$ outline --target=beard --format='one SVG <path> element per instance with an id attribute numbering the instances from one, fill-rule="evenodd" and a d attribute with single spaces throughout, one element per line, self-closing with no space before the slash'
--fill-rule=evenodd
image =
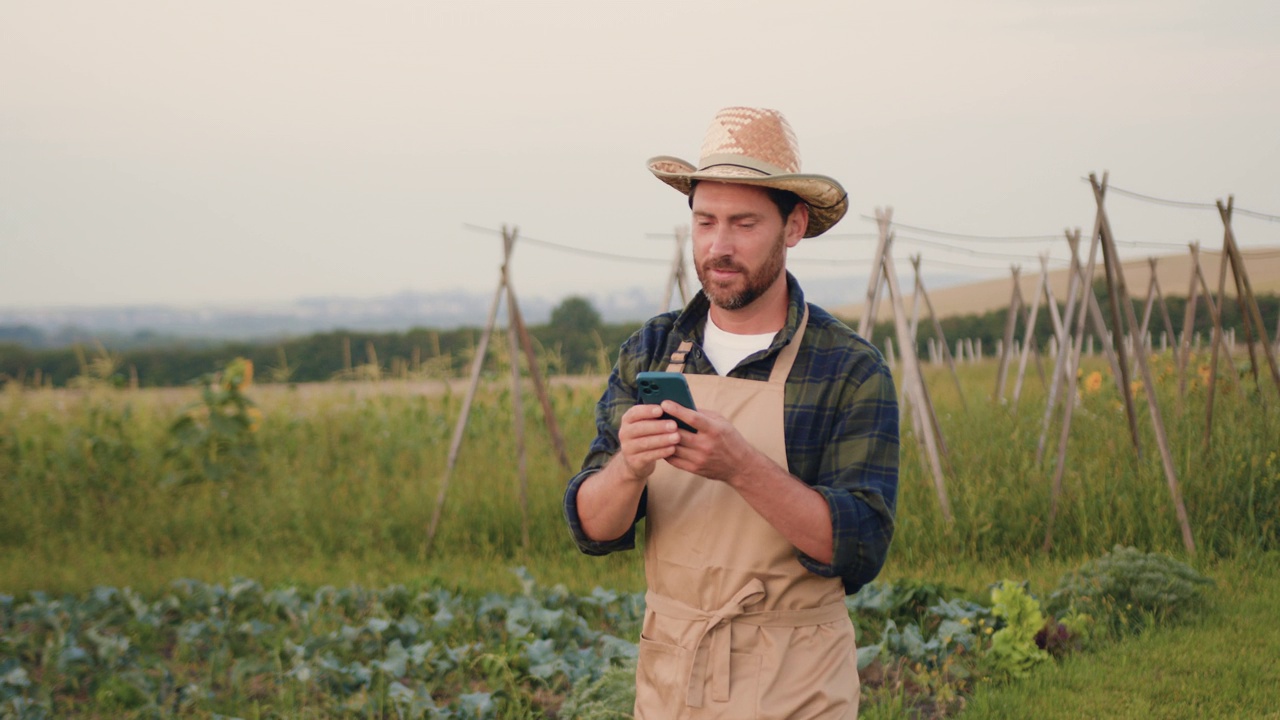
<path id="1" fill-rule="evenodd" d="M 708 259 L 695 267 L 698 278 L 708 299 L 715 305 L 725 310 L 736 310 L 746 307 L 767 291 L 782 272 L 785 264 L 785 237 L 780 233 L 774 247 L 761 266 L 754 271 L 724 256 Z M 711 270 L 727 270 L 739 273 L 731 282 L 719 283 L 709 277 Z"/>

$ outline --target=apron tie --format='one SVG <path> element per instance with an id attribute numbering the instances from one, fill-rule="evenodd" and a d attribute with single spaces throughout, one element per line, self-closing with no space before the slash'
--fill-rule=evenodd
<path id="1" fill-rule="evenodd" d="M 732 623 L 766 627 L 804 627 L 849 619 L 849 612 L 843 600 L 819 606 L 793 610 L 746 611 L 746 607 L 764 600 L 766 594 L 763 582 L 754 577 L 726 603 L 714 611 L 704 611 L 664 595 L 650 591 L 646 594 L 646 606 L 657 614 L 685 621 L 696 621 L 705 623 L 693 646 L 686 676 L 686 705 L 697 708 L 704 706 L 703 688 L 709 668 L 711 673 L 712 697 L 716 702 L 728 702 L 730 689 L 730 666 Z M 704 645 L 710 634 L 710 648 Z"/>
<path id="2" fill-rule="evenodd" d="M 687 673 L 687 686 L 686 705 L 693 707 L 703 707 L 703 685 L 710 665 L 713 699 L 725 703 L 729 698 L 729 685 L 732 620 L 744 614 L 747 606 L 763 600 L 765 596 L 764 584 L 754 577 L 728 601 L 718 609 L 708 613 L 651 592 L 647 594 L 646 604 L 659 613 L 691 620 L 704 620 L 704 625 L 693 646 Z M 704 644 L 710 635 L 710 647 Z"/>

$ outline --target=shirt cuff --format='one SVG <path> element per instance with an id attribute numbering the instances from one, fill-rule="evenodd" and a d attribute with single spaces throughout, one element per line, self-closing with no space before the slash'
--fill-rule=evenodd
<path id="1" fill-rule="evenodd" d="M 577 495 L 583 483 L 602 468 L 590 468 L 580 472 L 570 480 L 564 496 L 563 509 L 571 534 L 580 551 L 588 555 L 600 556 L 619 551 L 632 550 L 635 546 L 635 522 L 621 537 L 607 541 L 597 541 L 588 537 L 583 530 L 577 506 Z"/>
<path id="2" fill-rule="evenodd" d="M 824 577 L 840 577 L 848 594 L 877 575 L 884 560 L 884 552 L 877 550 L 887 550 L 888 539 L 892 534 L 892 525 L 886 529 L 884 518 L 854 494 L 846 490 L 824 486 L 810 486 L 826 499 L 831 516 L 833 539 L 833 558 L 830 564 L 820 562 L 798 551 L 797 558 L 801 565 L 814 574 Z M 883 543 L 867 542 L 873 538 L 885 538 Z"/>

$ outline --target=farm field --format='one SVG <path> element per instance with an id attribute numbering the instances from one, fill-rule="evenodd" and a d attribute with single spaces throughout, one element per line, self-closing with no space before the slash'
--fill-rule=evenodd
<path id="1" fill-rule="evenodd" d="M 291 666 L 281 633 L 282 617 L 342 608 L 343 614 L 312 623 L 315 634 L 382 625 L 375 608 L 408 607 L 399 618 L 462 611 L 496 593 L 504 597 L 506 624 L 491 629 L 479 614 L 473 628 L 494 650 L 451 666 L 423 644 L 446 639 L 406 630 L 394 641 L 410 660 L 395 664 L 387 637 L 377 637 L 378 661 L 412 677 L 415 659 L 436 662 L 452 717 L 517 717 L 551 713 L 570 691 L 569 679 L 585 681 L 619 652 L 605 636 L 634 641 L 628 601 L 644 588 L 638 553 L 591 559 L 578 554 L 563 527 L 558 501 L 566 478 L 547 442 L 536 401 L 524 399 L 524 431 L 528 452 L 528 515 L 520 509 L 509 393 L 499 368 L 471 411 L 435 546 L 424 541 L 462 399 L 462 386 L 339 383 L 295 388 L 254 384 L 228 371 L 226 389 L 203 396 L 196 390 L 125 391 L 92 386 L 72 391 L 5 391 L 0 400 L 0 622 L 14 623 L 18 607 L 34 598 L 81 598 L 67 607 L 115 608 L 132 596 L 162 619 L 161 601 L 213 617 L 236 592 L 271 610 L 241 618 L 254 635 L 236 639 L 221 670 L 187 667 L 191 673 L 232 677 L 213 700 L 171 691 L 171 706 L 194 715 L 325 716 L 427 712 L 421 684 L 392 682 L 356 656 L 362 634 L 333 650 L 337 671 L 308 654 L 311 664 Z M 956 521 L 943 521 L 927 469 L 905 424 L 897 533 L 883 580 L 903 588 L 925 586 L 986 602 L 993 582 L 1026 581 L 1029 592 L 1045 601 L 1063 574 L 1121 545 L 1185 560 L 1216 583 L 1204 611 L 1185 622 L 1069 656 L 1017 682 L 974 687 L 928 671 L 911 682 L 932 685 L 935 699 L 963 686 L 966 703 L 937 702 L 935 710 L 975 717 L 1023 717 L 1050 697 L 1063 716 L 1161 716 L 1250 715 L 1272 699 L 1259 679 L 1257 657 L 1280 653 L 1280 640 L 1268 625 L 1280 584 L 1276 555 L 1280 524 L 1280 408 L 1274 388 L 1254 389 L 1252 378 L 1220 376 L 1210 445 L 1204 447 L 1206 362 L 1194 360 L 1188 394 L 1179 402 L 1171 358 L 1155 357 L 1160 401 L 1198 552 L 1185 554 L 1143 401 L 1138 423 L 1142 455 L 1135 455 L 1113 382 L 1081 383 L 1052 551 L 1042 551 L 1054 451 L 1035 463 L 1046 394 L 1033 371 L 1019 403 L 993 401 L 995 363 L 960 366 L 967 411 L 947 371 L 929 366 L 926 374 L 949 451 L 947 483 Z M 146 709 L 135 688 L 161 688 L 121 671 L 117 684 L 63 670 L 66 679 L 58 715 Z M 574 462 L 590 440 L 600 377 L 553 383 L 552 403 Z M 589 643 L 596 655 L 563 661 L 535 691 L 509 678 L 532 672 L 529 652 L 551 652 L 524 636 L 545 631 L 557 643 Z M 905 717 L 912 703 L 894 701 L 904 682 L 869 687 L 864 717 Z M 170 651 L 189 664 L 200 647 L 217 647 L 207 625 L 183 618 L 189 638 Z M 238 665 L 231 658 L 253 644 L 274 647 L 275 668 Z M 329 693 L 296 689 L 301 666 L 346 689 Z M 34 670 L 16 675 L 11 646 L 0 645 L 0 678 L 39 684 Z M 1183 680 L 1206 663 L 1222 678 L 1221 687 Z M 1120 698 L 1145 687 L 1170 691 L 1122 705 Z M 1106 375 L 1105 362 L 1088 359 L 1081 376 Z M 513 631 L 509 618 L 522 612 L 533 618 Z M 210 678 L 191 686 L 222 687 Z"/>

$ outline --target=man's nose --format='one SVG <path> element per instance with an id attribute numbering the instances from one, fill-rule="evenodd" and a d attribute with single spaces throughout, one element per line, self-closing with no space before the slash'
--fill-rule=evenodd
<path id="1" fill-rule="evenodd" d="M 708 234 L 708 246 L 709 254 L 714 257 L 731 256 L 734 246 L 731 228 L 722 224 L 710 230 Z"/>

